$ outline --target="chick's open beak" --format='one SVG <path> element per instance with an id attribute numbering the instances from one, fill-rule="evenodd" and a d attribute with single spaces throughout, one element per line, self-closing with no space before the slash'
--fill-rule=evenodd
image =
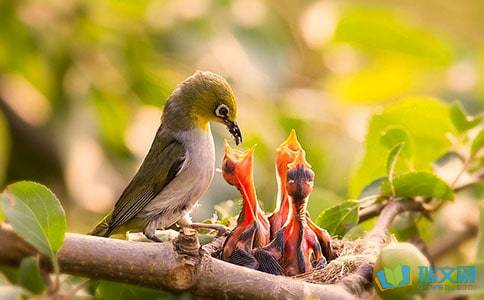
<path id="1" fill-rule="evenodd" d="M 242 141 L 242 137 L 241 132 L 237 124 L 227 119 L 225 119 L 224 122 L 226 124 L 227 128 L 230 133 L 234 138 L 236 145 L 239 145 Z"/>

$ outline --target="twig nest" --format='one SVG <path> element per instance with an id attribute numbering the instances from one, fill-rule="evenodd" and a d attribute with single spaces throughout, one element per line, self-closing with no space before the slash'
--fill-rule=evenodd
<path id="1" fill-rule="evenodd" d="M 369 244 L 363 239 L 354 240 L 340 239 L 342 240 L 333 239 L 333 245 L 337 258 L 329 262 L 327 266 L 321 269 L 316 269 L 311 272 L 295 276 L 294 278 L 317 284 L 332 284 L 340 282 L 344 278 L 351 274 L 355 273 L 359 267 L 365 264 L 373 264 L 376 262 L 379 252 L 379 248 L 375 245 Z"/>

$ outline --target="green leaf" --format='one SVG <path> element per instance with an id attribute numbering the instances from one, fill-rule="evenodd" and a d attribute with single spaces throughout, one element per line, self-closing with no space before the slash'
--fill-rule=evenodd
<path id="1" fill-rule="evenodd" d="M 9 185 L 3 194 L 4 196 L 1 204 L 4 210 L 7 221 L 11 224 L 17 234 L 36 248 L 39 252 L 52 258 L 61 247 L 63 243 L 66 229 L 66 222 L 65 213 L 59 201 L 56 197 L 49 189 L 42 185 L 34 182 L 23 181 Z"/>
<path id="2" fill-rule="evenodd" d="M 364 187 L 362 191 L 358 197 L 358 199 L 362 199 L 368 197 L 378 195 L 380 194 L 381 186 L 387 179 L 386 175 L 385 177 L 381 177 L 377 179 L 376 179 L 366 186 Z"/>
<path id="3" fill-rule="evenodd" d="M 390 129 L 399 128 L 407 133 L 412 145 L 409 150 L 404 149 L 409 145 L 406 144 L 402 150 L 402 155 L 409 151 L 412 155 L 412 170 L 423 171 L 431 171 L 433 162 L 447 152 L 451 144 L 447 137 L 447 133 L 455 131 L 449 119 L 449 109 L 445 104 L 436 99 L 421 97 L 412 97 L 386 107 L 383 112 L 374 115 L 370 120 L 365 143 L 365 152 L 363 158 L 353 173 L 350 182 L 350 196 L 355 198 L 368 183 L 387 174 L 386 159 L 390 151 L 389 147 L 383 142 L 390 137 L 395 137 L 397 132 L 393 131 L 386 139 L 381 137 Z M 396 164 L 396 172 L 406 172 L 410 168 L 403 164 Z"/>
<path id="4" fill-rule="evenodd" d="M 393 185 L 395 190 L 395 196 L 397 197 L 412 198 L 417 196 L 437 198 L 443 200 L 453 200 L 454 196 L 454 192 L 447 183 L 432 173 L 420 171 L 421 172 L 412 172 L 396 176 L 393 181 Z M 382 194 L 386 196 L 392 196 L 392 191 L 390 183 L 388 180 L 381 186 Z"/>
<path id="5" fill-rule="evenodd" d="M 393 195 L 395 195 L 395 192 L 393 184 L 394 171 L 398 157 L 404 145 L 404 143 L 400 143 L 395 146 L 390 152 L 387 158 L 387 171 L 388 179 L 392 192 Z"/>
<path id="6" fill-rule="evenodd" d="M 396 163 L 398 159 L 398 157 L 404 145 L 404 143 L 399 143 L 391 150 L 387 158 L 387 175 L 390 180 L 392 180 L 394 174 Z"/>
<path id="7" fill-rule="evenodd" d="M 471 145 L 471 157 L 474 157 L 484 146 L 484 130 L 481 130 L 478 134 L 474 139 Z"/>
<path id="8" fill-rule="evenodd" d="M 456 101 L 451 105 L 449 113 L 450 114 L 450 118 L 452 122 L 456 129 L 460 132 L 464 132 L 468 130 L 473 128 L 478 125 L 483 121 L 484 116 L 482 115 L 475 117 L 468 116 L 465 112 L 460 102 Z"/>
<path id="9" fill-rule="evenodd" d="M 35 294 L 40 294 L 44 291 L 46 287 L 43 280 L 40 272 L 39 263 L 39 259 L 35 257 L 27 257 L 22 260 L 19 268 L 18 277 L 19 285 L 31 292 Z"/>
<path id="10" fill-rule="evenodd" d="M 408 132 L 403 128 L 398 126 L 391 126 L 385 129 L 387 130 L 383 132 L 380 140 L 382 144 L 384 144 L 388 149 L 392 149 L 396 145 L 400 143 L 404 143 L 408 145 L 410 145 L 410 139 L 411 139 Z"/>
<path id="11" fill-rule="evenodd" d="M 120 283 L 105 281 L 101 281 L 96 289 L 96 293 L 97 299 L 110 300 L 120 300 L 143 299 L 165 299 L 167 294 L 153 289 L 144 288 L 132 285 Z"/>
<path id="12" fill-rule="evenodd" d="M 413 238 L 420 234 L 417 225 L 421 215 L 420 213 L 412 212 L 404 212 L 396 217 L 391 226 L 390 231 L 395 237 L 399 241 L 408 241 Z"/>
<path id="13" fill-rule="evenodd" d="M 342 236 L 352 227 L 358 224 L 358 201 L 348 200 L 341 203 L 331 207 L 325 210 L 320 214 L 316 220 L 316 223 L 321 227 L 327 230 L 331 235 L 335 235 Z"/>

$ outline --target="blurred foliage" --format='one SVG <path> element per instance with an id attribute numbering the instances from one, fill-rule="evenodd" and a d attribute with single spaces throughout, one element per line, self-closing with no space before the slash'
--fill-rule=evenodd
<path id="1" fill-rule="evenodd" d="M 33 257 L 28 257 L 23 259 L 19 267 L 18 276 L 19 285 L 26 289 L 34 294 L 40 294 L 44 291 L 46 287 L 44 282 L 41 276 L 39 264 L 39 258 Z"/>
<path id="2" fill-rule="evenodd" d="M 119 300 L 142 299 L 169 299 L 166 294 L 152 289 L 144 288 L 139 287 L 131 285 L 112 282 L 103 281 L 98 284 L 96 291 L 96 297 L 100 299 L 111 300 Z"/>
<path id="3" fill-rule="evenodd" d="M 372 180 L 386 174 L 386 161 L 381 158 L 386 157 L 391 150 L 385 144 L 391 142 L 388 130 L 399 129 L 398 133 L 394 131 L 393 138 L 399 142 L 405 139 L 409 148 L 414 147 L 411 165 L 397 165 L 396 170 L 430 170 L 432 162 L 444 154 L 451 145 L 446 135 L 454 130 L 449 119 L 448 108 L 436 99 L 422 98 L 409 98 L 388 107 L 381 113 L 375 115 L 371 118 L 366 139 L 366 152 L 355 174 L 351 180 L 350 195 L 357 195 L 366 184 Z M 397 137 L 403 135 L 406 137 Z"/>
<path id="4" fill-rule="evenodd" d="M 259 196 L 267 210 L 274 208 L 275 180 L 273 173 L 274 150 L 291 128 L 296 128 L 317 175 L 318 197 L 308 205 L 311 213 L 316 214 L 347 196 L 346 178 L 352 173 L 353 166 L 358 165 L 351 181 L 349 195 L 354 197 L 374 174 L 384 174 L 380 163 L 365 176 L 365 163 L 371 164 L 371 158 L 366 157 L 357 165 L 357 150 L 363 139 L 365 119 L 369 112 L 408 94 L 431 94 L 446 99 L 461 98 L 472 114 L 483 107 L 484 83 L 480 75 L 484 69 L 484 49 L 473 37 L 475 25 L 483 23 L 472 14 L 480 2 L 472 0 L 459 10 L 445 9 L 448 21 L 456 19 L 463 23 L 459 29 L 441 25 L 441 15 L 428 17 L 427 4 L 409 5 L 403 0 L 390 5 L 375 0 L 362 6 L 359 2 L 302 1 L 297 3 L 255 0 L 245 1 L 180 0 L 164 1 L 104 1 L 97 3 L 82 0 L 58 1 L 25 1 L 5 0 L 0 5 L 0 98 L 5 104 L 14 139 L 6 183 L 24 178 L 39 181 L 53 187 L 63 201 L 72 201 L 67 211 L 81 218 L 89 212 L 87 219 L 72 221 L 73 230 L 86 231 L 97 217 L 113 203 L 145 154 L 156 129 L 164 102 L 177 83 L 197 69 L 210 69 L 226 76 L 239 96 L 240 122 L 245 138 L 245 147 L 258 142 L 256 176 Z M 196 219 L 208 218 L 216 202 L 239 196 L 217 176 L 203 206 L 194 212 Z M 0 174 L 6 170 L 2 158 L 9 144 L 2 136 L 4 122 L 0 121 Z M 214 126 L 217 145 L 227 135 L 221 127 Z M 424 154 L 415 160 L 417 169 L 434 157 Z M 31 142 L 30 128 L 41 129 L 34 134 L 41 141 Z M 400 125 L 404 120 L 369 126 Z M 10 114 L 14 114 L 28 126 L 20 126 Z M 463 31 L 468 39 L 464 50 L 462 46 Z M 56 169 L 51 159 L 59 162 L 60 174 Z M 439 6 L 455 7 L 449 0 Z M 421 126 L 416 119 L 412 126 Z"/>
<path id="5" fill-rule="evenodd" d="M 3 184 L 6 168 L 8 162 L 9 148 L 10 143 L 9 140 L 9 135 L 7 126 L 6 122 L 2 113 L 0 113 L 0 184 Z"/>

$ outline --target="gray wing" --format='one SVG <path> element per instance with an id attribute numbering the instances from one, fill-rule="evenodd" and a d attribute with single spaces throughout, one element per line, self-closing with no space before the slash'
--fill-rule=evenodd
<path id="1" fill-rule="evenodd" d="M 186 159 L 186 151 L 183 145 L 160 126 L 152 145 L 147 155 L 137 173 L 121 195 L 114 208 L 106 235 L 110 235 L 115 228 L 125 223 L 134 217 L 146 207 L 180 172 Z"/>

